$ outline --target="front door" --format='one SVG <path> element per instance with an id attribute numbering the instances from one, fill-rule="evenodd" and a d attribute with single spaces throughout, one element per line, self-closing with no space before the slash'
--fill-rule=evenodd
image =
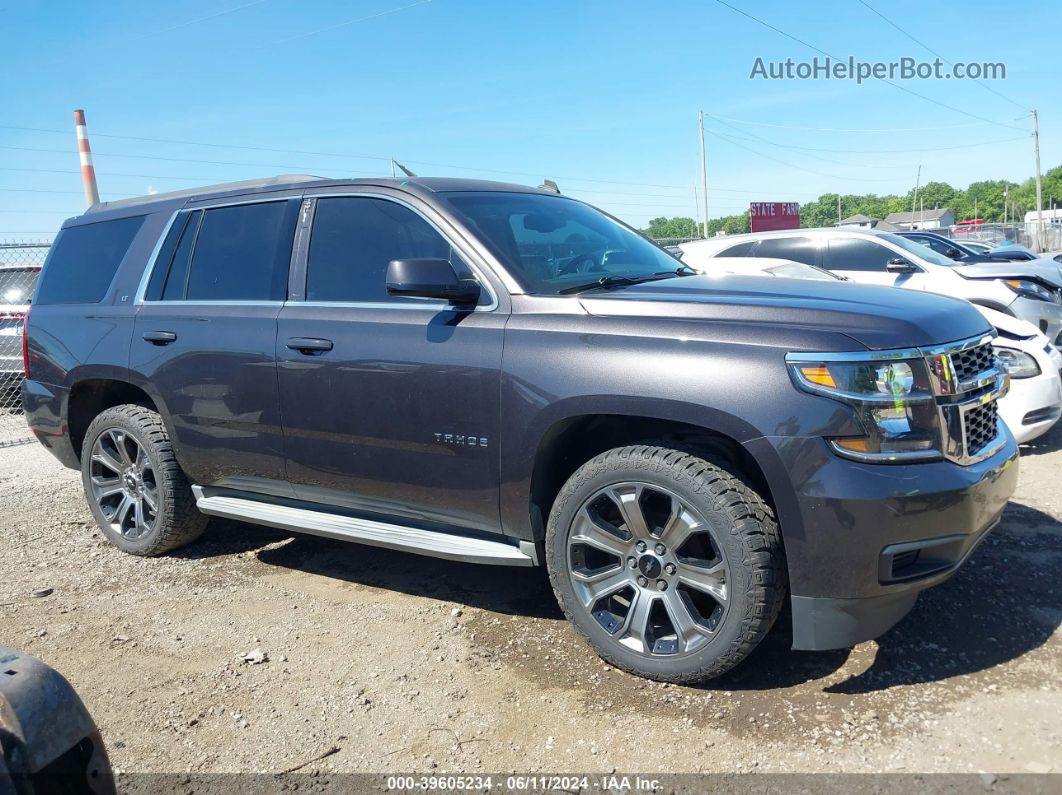
<path id="1" fill-rule="evenodd" d="M 823 267 L 839 275 L 844 276 L 856 282 L 889 286 L 904 287 L 910 289 L 926 289 L 926 278 L 924 272 L 920 266 L 915 265 L 915 271 L 906 273 L 895 273 L 887 270 L 888 261 L 895 259 L 910 259 L 904 255 L 879 242 L 857 237 L 840 237 L 830 239 L 823 263 Z"/>
<path id="2" fill-rule="evenodd" d="M 506 312 L 499 310 L 488 288 L 476 310 L 456 310 L 440 301 L 388 296 L 385 290 L 385 270 L 392 259 L 425 257 L 446 259 L 468 275 L 476 275 L 436 227 L 409 206 L 386 198 L 366 196 L 320 197 L 306 206 L 313 219 L 305 261 L 305 300 L 288 302 L 279 314 L 276 350 L 289 479 L 300 499 L 421 522 L 488 531 L 498 530 L 499 414 L 500 369 Z"/>

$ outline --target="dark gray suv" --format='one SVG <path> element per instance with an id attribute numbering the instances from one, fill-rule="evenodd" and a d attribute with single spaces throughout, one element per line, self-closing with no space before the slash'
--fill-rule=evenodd
<path id="1" fill-rule="evenodd" d="M 80 468 L 91 512 L 112 544 L 135 555 L 158 555 L 195 540 L 211 515 L 475 563 L 547 566 L 560 606 L 601 655 L 621 668 L 664 681 L 692 682 L 718 675 L 747 657 L 789 602 L 796 649 L 840 648 L 884 633 L 911 608 L 921 590 L 952 575 L 999 518 L 1017 479 L 1017 447 L 995 410 L 1008 378 L 992 353 L 989 325 L 969 303 L 936 295 L 843 283 L 698 276 L 630 228 L 582 202 L 522 186 L 452 179 L 323 180 L 286 177 L 97 205 L 65 224 L 44 268 L 27 326 L 24 404 L 34 434 L 67 466 Z"/>

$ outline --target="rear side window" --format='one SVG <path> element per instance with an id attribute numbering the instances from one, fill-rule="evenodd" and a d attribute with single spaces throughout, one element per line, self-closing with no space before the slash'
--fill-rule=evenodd
<path id="1" fill-rule="evenodd" d="M 35 303 L 39 305 L 62 304 L 97 303 L 102 300 L 113 279 L 119 265 L 144 221 L 144 215 L 70 227 L 62 231 L 53 247 L 44 269 Z"/>
<path id="2" fill-rule="evenodd" d="M 757 241 L 753 240 L 740 243 L 724 250 L 716 255 L 722 257 L 734 257 L 751 256 L 751 251 Z"/>
<path id="3" fill-rule="evenodd" d="M 386 271 L 390 260 L 412 258 L 448 259 L 460 275 L 471 278 L 472 272 L 438 231 L 411 209 L 391 201 L 372 198 L 344 198 L 319 198 L 316 207 L 307 261 L 306 301 L 345 302 L 418 302 L 417 298 L 389 296 L 385 290 Z"/>
<path id="4" fill-rule="evenodd" d="M 206 210 L 198 231 L 190 264 L 185 296 L 187 300 L 283 300 L 286 296 L 286 284 L 294 227 L 294 213 L 289 213 L 289 202 L 239 205 Z M 297 202 L 290 202 L 292 211 L 297 207 Z"/>
<path id="5" fill-rule="evenodd" d="M 762 257 L 780 258 L 811 265 L 817 265 L 817 248 L 811 238 L 801 237 L 789 237 L 785 238 L 769 238 L 761 240 L 755 252 L 755 256 Z"/>
<path id="6" fill-rule="evenodd" d="M 285 200 L 232 206 L 186 212 L 178 215 L 162 247 L 145 296 L 146 300 L 183 300 L 206 301 L 245 300 L 285 300 L 287 280 L 298 202 Z"/>

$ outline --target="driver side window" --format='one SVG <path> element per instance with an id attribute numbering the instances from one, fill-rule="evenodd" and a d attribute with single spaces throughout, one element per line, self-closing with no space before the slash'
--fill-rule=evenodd
<path id="1" fill-rule="evenodd" d="M 307 261 L 306 301 L 369 303 L 416 303 L 423 299 L 388 295 L 385 288 L 386 273 L 389 262 L 395 259 L 422 258 L 447 259 L 461 277 L 474 278 L 470 268 L 437 230 L 414 211 L 393 201 L 364 197 L 338 197 L 317 199 Z M 485 292 L 483 302 L 490 301 Z"/>

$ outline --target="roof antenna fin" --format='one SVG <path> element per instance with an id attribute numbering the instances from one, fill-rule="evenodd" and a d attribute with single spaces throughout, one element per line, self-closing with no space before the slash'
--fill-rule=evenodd
<path id="1" fill-rule="evenodd" d="M 554 193 L 560 195 L 561 193 L 557 184 L 555 181 L 548 179 L 544 179 L 542 185 L 539 186 L 540 189 Z"/>

